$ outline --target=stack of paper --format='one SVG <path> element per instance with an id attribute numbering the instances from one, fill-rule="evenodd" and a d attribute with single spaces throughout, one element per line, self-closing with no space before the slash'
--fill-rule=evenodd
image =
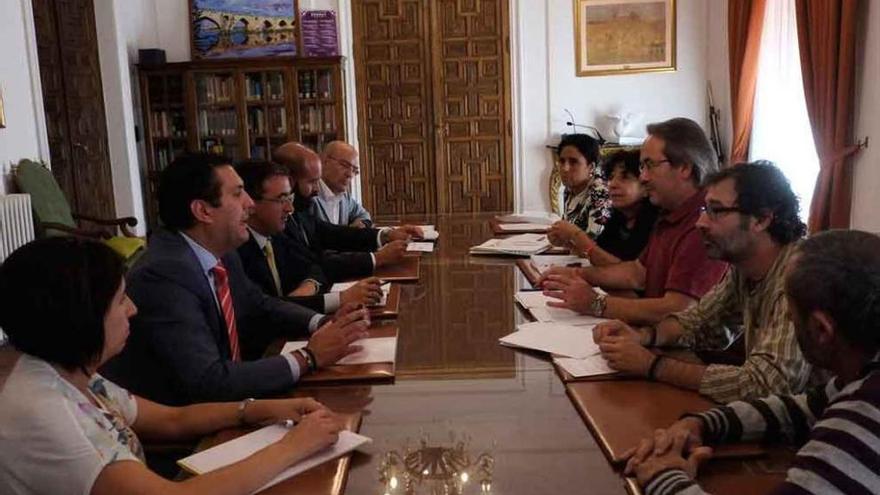
<path id="1" fill-rule="evenodd" d="M 423 232 L 422 240 L 429 241 L 436 241 L 439 237 L 439 232 L 435 229 L 434 225 L 419 225 Z"/>
<path id="2" fill-rule="evenodd" d="M 498 229 L 505 232 L 529 232 L 540 231 L 545 232 L 549 229 L 549 225 L 536 223 L 498 223 Z"/>
<path id="3" fill-rule="evenodd" d="M 533 322 L 517 326 L 518 331 L 498 339 L 502 344 L 515 347 L 538 350 L 551 353 L 555 355 L 582 359 L 600 352 L 593 340 L 591 328 L 587 327 L 552 323 Z"/>
<path id="4" fill-rule="evenodd" d="M 597 376 L 613 374 L 618 372 L 610 367 L 604 357 L 600 354 L 595 354 L 582 359 L 559 357 L 554 357 L 553 361 L 575 378 L 579 378 L 591 376 Z"/>
<path id="5" fill-rule="evenodd" d="M 501 254 L 527 256 L 540 253 L 545 251 L 551 247 L 550 243 L 547 239 L 546 235 L 538 234 L 521 234 L 502 239 L 494 238 L 487 241 L 482 244 L 470 248 L 470 254 Z"/>
<path id="6" fill-rule="evenodd" d="M 526 212 L 515 214 L 504 215 L 496 217 L 499 222 L 504 223 L 529 223 L 545 225 L 550 225 L 555 222 L 560 220 L 559 216 L 553 213 L 537 211 L 526 211 Z"/>
<path id="7" fill-rule="evenodd" d="M 279 425 L 271 425 L 177 461 L 179 465 L 193 474 L 202 474 L 216 470 L 242 460 L 262 449 L 277 442 L 289 431 L 287 427 Z M 288 468 L 268 483 L 256 491 L 258 492 L 318 465 L 346 454 L 373 440 L 369 438 L 343 429 L 339 434 L 337 442 Z"/>
<path id="8" fill-rule="evenodd" d="M 382 296 L 379 302 L 370 306 L 374 307 L 383 306 L 387 303 L 387 298 L 390 291 L 391 286 L 390 282 L 380 285 L 382 292 Z M 350 288 L 359 282 L 353 281 L 351 282 L 346 282 L 336 283 L 331 286 L 330 292 L 341 292 Z"/>
<path id="9" fill-rule="evenodd" d="M 579 257 L 574 255 L 532 255 L 530 259 L 536 268 L 542 273 L 551 267 L 590 266 L 590 263 L 588 259 Z"/>
<path id="10" fill-rule="evenodd" d="M 583 315 L 571 310 L 563 308 L 556 308 L 547 306 L 547 301 L 554 301 L 559 302 L 559 300 L 545 295 L 539 291 L 519 291 L 514 295 L 515 300 L 528 310 L 537 321 L 542 322 L 548 322 L 563 323 L 576 326 L 593 325 L 609 320 L 596 317 L 589 315 Z"/>
<path id="11" fill-rule="evenodd" d="M 394 364 L 396 360 L 396 353 L 397 337 L 371 337 L 353 342 L 353 345 L 358 345 L 364 347 L 361 351 L 348 355 L 340 360 L 335 364 L 344 365 L 384 363 L 390 363 Z M 308 341 L 293 341 L 285 344 L 281 352 L 283 354 L 292 352 L 307 345 Z"/>

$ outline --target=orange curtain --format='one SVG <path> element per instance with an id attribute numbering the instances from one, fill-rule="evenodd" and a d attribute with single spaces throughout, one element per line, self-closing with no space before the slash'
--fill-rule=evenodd
<path id="1" fill-rule="evenodd" d="M 752 118 L 756 84 L 758 72 L 758 60 L 765 12 L 766 0 L 729 0 L 728 9 L 729 68 L 731 91 L 733 133 L 730 163 L 735 164 L 747 160 L 752 126 Z"/>
<path id="2" fill-rule="evenodd" d="M 851 156 L 859 149 L 851 144 L 854 109 L 855 50 L 858 0 L 796 0 L 799 48 L 806 103 L 820 165 L 810 212 L 809 228 L 813 232 L 833 228 L 847 228 L 850 221 L 852 179 Z"/>

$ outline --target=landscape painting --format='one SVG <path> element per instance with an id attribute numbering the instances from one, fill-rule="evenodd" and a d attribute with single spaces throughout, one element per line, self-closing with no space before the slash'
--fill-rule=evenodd
<path id="1" fill-rule="evenodd" d="M 191 26 L 191 50 L 193 59 L 216 58 L 241 58 L 296 55 L 297 47 L 297 0 L 190 0 Z"/>
<path id="2" fill-rule="evenodd" d="M 574 0 L 576 11 L 575 19 L 577 76 L 587 76 L 675 70 L 675 0 Z"/>

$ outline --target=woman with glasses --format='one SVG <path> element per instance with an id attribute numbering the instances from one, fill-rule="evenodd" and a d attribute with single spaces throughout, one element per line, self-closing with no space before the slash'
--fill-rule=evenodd
<path id="1" fill-rule="evenodd" d="M 313 399 L 246 400 L 240 402 L 199 404 L 183 407 L 167 407 L 133 395 L 97 374 L 96 369 L 123 349 L 129 332 L 129 319 L 138 311 L 126 294 L 122 259 L 105 244 L 68 237 L 55 237 L 32 242 L 15 251 L 0 268 L 0 325 L 8 335 L 9 343 L 0 348 L 0 494 L 45 494 L 72 493 L 93 495 L 139 493 L 234 495 L 254 492 L 291 465 L 336 442 L 341 425 L 337 417 Z M 289 419 L 296 423 L 282 439 L 228 467 L 177 483 L 162 478 L 147 467 L 140 439 L 166 443 L 198 438 L 225 428 L 274 423 Z"/>

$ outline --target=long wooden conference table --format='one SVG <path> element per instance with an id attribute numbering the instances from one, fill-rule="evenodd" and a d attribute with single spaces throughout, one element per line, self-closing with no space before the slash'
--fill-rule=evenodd
<path id="1" fill-rule="evenodd" d="M 381 332 L 395 325 L 398 332 L 397 360 L 393 379 L 367 383 L 341 381 L 327 386 L 304 385 L 294 395 L 311 395 L 347 417 L 350 426 L 374 441 L 352 455 L 329 462 L 262 492 L 269 494 L 502 494 L 611 494 L 640 493 L 636 484 L 620 475 L 622 453 L 641 438 L 676 419 L 683 412 L 711 407 L 711 402 L 695 393 L 634 379 L 565 382 L 547 356 L 514 350 L 500 345 L 497 340 L 528 320 L 512 299 L 517 290 L 531 288 L 511 258 L 469 256 L 467 249 L 494 236 L 489 221 L 494 215 L 451 215 L 405 219 L 407 223 L 433 224 L 441 234 L 433 252 L 421 255 L 418 280 L 400 285 L 399 317 L 375 323 Z M 701 472 L 700 482 L 719 493 L 764 493 L 783 477 L 790 451 L 746 449 L 747 453 L 713 461 Z M 401 224 L 402 218 L 378 219 L 378 225 Z M 238 433 L 225 432 L 208 443 L 230 438 Z"/>

